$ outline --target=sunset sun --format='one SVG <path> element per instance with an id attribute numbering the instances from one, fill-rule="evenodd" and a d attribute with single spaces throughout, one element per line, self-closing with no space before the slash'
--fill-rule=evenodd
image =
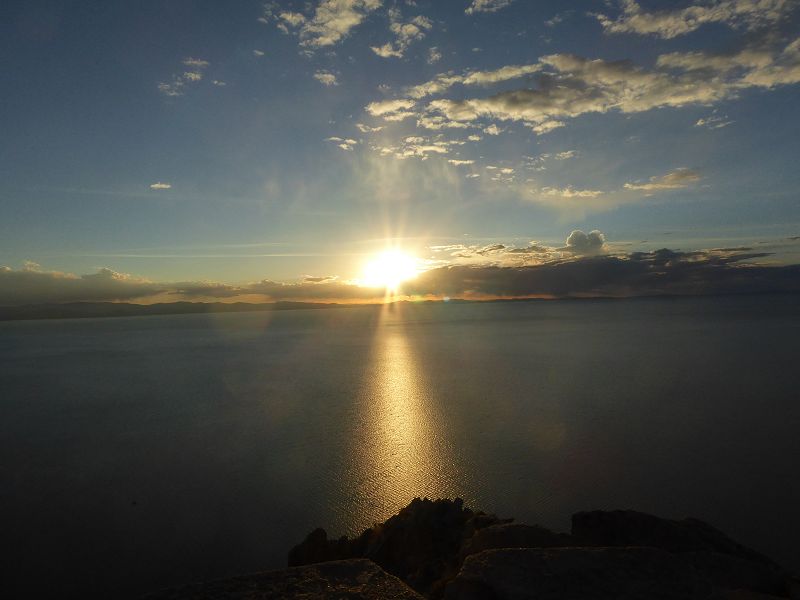
<path id="1" fill-rule="evenodd" d="M 397 250 L 388 250 L 381 253 L 372 259 L 365 265 L 363 273 L 363 284 L 369 287 L 383 287 L 390 291 L 396 291 L 402 282 L 415 278 L 418 273 L 418 260 L 410 254 Z"/>

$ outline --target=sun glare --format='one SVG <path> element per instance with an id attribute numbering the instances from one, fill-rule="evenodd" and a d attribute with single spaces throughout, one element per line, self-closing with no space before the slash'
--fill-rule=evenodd
<path id="1" fill-rule="evenodd" d="M 416 258 L 399 250 L 387 250 L 377 256 L 365 265 L 363 284 L 370 287 L 383 287 L 390 291 L 396 291 L 402 282 L 412 279 L 418 274 L 418 262 Z"/>

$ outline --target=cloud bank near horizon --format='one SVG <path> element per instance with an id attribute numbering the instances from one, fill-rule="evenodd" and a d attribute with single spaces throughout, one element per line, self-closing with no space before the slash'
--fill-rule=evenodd
<path id="1" fill-rule="evenodd" d="M 577 230 L 571 233 L 562 247 L 547 247 L 534 242 L 524 247 L 491 244 L 480 247 L 459 245 L 431 247 L 432 253 L 446 258 L 429 261 L 434 266 L 401 286 L 401 297 L 482 299 L 535 297 L 558 298 L 589 297 L 627 297 L 661 295 L 699 295 L 783 292 L 800 293 L 800 264 L 773 265 L 763 262 L 772 254 L 745 247 L 687 251 L 664 249 L 644 252 L 613 252 L 601 231 L 584 232 Z M 0 305 L 54 304 L 73 302 L 129 302 L 220 301 L 271 302 L 280 301 L 339 302 L 377 302 L 385 300 L 384 289 L 365 287 L 333 276 L 307 277 L 298 282 L 286 283 L 267 279 L 240 285 L 206 281 L 157 282 L 104 268 L 92 274 L 79 275 L 44 270 L 36 263 L 26 263 L 20 270 L 0 265 Z"/>

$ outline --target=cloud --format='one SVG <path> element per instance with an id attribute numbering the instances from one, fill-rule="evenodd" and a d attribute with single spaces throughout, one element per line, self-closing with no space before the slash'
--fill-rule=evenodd
<path id="1" fill-rule="evenodd" d="M 160 182 L 156 182 L 149 185 L 150 189 L 155 190 L 167 190 L 172 188 L 172 185 L 170 183 Z"/>
<path id="2" fill-rule="evenodd" d="M 210 64 L 207 60 L 188 57 L 181 62 L 187 68 L 182 73 L 173 75 L 171 81 L 158 83 L 157 88 L 159 92 L 168 97 L 175 97 L 183 95 L 188 85 L 196 83 L 203 79 L 204 71 Z"/>
<path id="3" fill-rule="evenodd" d="M 542 65 L 537 63 L 525 65 L 509 65 L 493 70 L 486 71 L 474 70 L 468 70 L 461 74 L 447 73 L 438 74 L 433 80 L 411 87 L 407 91 L 407 95 L 412 98 L 419 99 L 432 95 L 443 93 L 454 85 L 477 86 L 487 86 L 523 77 L 541 71 Z"/>
<path id="4" fill-rule="evenodd" d="M 701 179 L 700 174 L 696 171 L 686 168 L 679 168 L 664 175 L 651 177 L 647 182 L 629 182 L 624 184 L 624 188 L 630 190 L 648 191 L 648 192 L 679 189 L 685 188 Z"/>
<path id="5" fill-rule="evenodd" d="M 780 266 L 764 266 L 744 262 L 766 256 L 765 254 L 716 251 L 680 252 L 663 249 L 651 252 L 635 252 L 630 254 L 584 256 L 550 261 L 543 264 L 519 267 L 488 265 L 452 265 L 429 270 L 403 286 L 404 293 L 459 298 L 512 297 L 628 297 L 632 296 L 728 294 L 767 292 L 800 292 L 800 265 Z"/>
<path id="6" fill-rule="evenodd" d="M 433 64 L 441 60 L 442 55 L 438 47 L 434 46 L 429 49 L 427 58 L 426 62 L 429 64 Z"/>
<path id="7" fill-rule="evenodd" d="M 703 127 L 709 129 L 721 129 L 735 122 L 731 120 L 725 120 L 729 117 L 722 115 L 713 114 L 707 117 L 698 119 L 694 125 L 696 127 Z"/>
<path id="8" fill-rule="evenodd" d="M 252 51 L 254 56 L 258 57 L 262 57 L 265 56 L 265 52 L 257 49 L 255 49 Z"/>
<path id="9" fill-rule="evenodd" d="M 540 134 L 564 125 L 564 120 L 591 113 L 619 112 L 629 114 L 667 107 L 680 107 L 699 104 L 711 105 L 736 96 L 744 89 L 755 87 L 769 88 L 800 82 L 800 38 L 783 47 L 747 47 L 733 54 L 719 55 L 697 52 L 665 54 L 659 57 L 655 69 L 645 69 L 627 61 L 594 60 L 570 54 L 556 54 L 542 57 L 535 70 L 531 65 L 528 70 L 538 72 L 536 87 L 501 91 L 487 97 L 442 98 L 430 101 L 424 109 L 425 114 L 440 116 L 449 121 L 470 123 L 480 119 L 521 122 Z M 434 80 L 409 89 L 410 95 L 441 93 L 457 82 L 463 81 L 463 76 L 440 76 Z"/>
<path id="10" fill-rule="evenodd" d="M 606 33 L 633 33 L 643 35 L 653 35 L 665 39 L 669 39 L 689 33 L 709 23 L 720 23 L 735 28 L 750 30 L 772 26 L 779 22 L 787 13 L 795 8 L 797 4 L 794 0 L 708 0 L 683 8 L 653 12 L 647 12 L 634 0 L 621 0 L 622 14 L 615 20 L 603 14 L 594 14 Z"/>
<path id="11" fill-rule="evenodd" d="M 510 5 L 515 0 L 473 0 L 469 7 L 464 12 L 469 15 L 476 13 L 486 12 L 488 13 L 495 12 Z"/>
<path id="12" fill-rule="evenodd" d="M 322 70 L 317 70 L 312 76 L 325 86 L 338 86 L 338 81 L 336 75 L 328 71 Z"/>
<path id="13" fill-rule="evenodd" d="M 606 243 L 604 234 L 598 230 L 591 231 L 587 234 L 580 230 L 573 230 L 568 237 L 566 241 L 566 250 L 575 254 L 588 255 L 602 253 L 605 249 Z"/>
<path id="14" fill-rule="evenodd" d="M 415 106 L 414 100 L 405 99 L 394 99 L 388 100 L 372 102 L 365 107 L 366 111 L 373 116 L 378 116 L 388 120 L 400 120 L 414 115 L 415 113 L 408 111 Z"/>
<path id="15" fill-rule="evenodd" d="M 357 140 L 349 138 L 344 138 L 333 136 L 335 137 L 328 137 L 325 141 L 335 142 L 340 149 L 347 151 L 352 151 L 359 142 Z"/>
<path id="16" fill-rule="evenodd" d="M 337 44 L 347 37 L 354 28 L 361 24 L 370 13 L 382 6 L 382 0 L 320 0 L 311 14 L 307 14 L 283 10 L 277 2 L 269 2 L 265 5 L 259 21 L 263 23 L 275 22 L 284 33 L 294 33 L 299 37 L 301 46 L 312 50 Z"/>
<path id="17" fill-rule="evenodd" d="M 371 47 L 372 51 L 379 56 L 386 58 L 393 57 L 402 58 L 405 52 L 412 42 L 423 39 L 427 33 L 432 27 L 432 23 L 427 17 L 421 16 L 417 16 L 407 21 L 403 22 L 400 14 L 398 10 L 394 9 L 389 11 L 390 19 L 390 31 L 394 34 L 395 38 L 394 42 L 388 42 L 382 46 L 378 47 Z"/>
<path id="18" fill-rule="evenodd" d="M 605 193 L 599 190 L 581 189 L 575 189 L 571 186 L 567 186 L 563 188 L 549 187 L 541 188 L 540 193 L 545 196 L 555 197 L 568 199 L 577 198 L 594 198 L 602 195 Z"/>
<path id="19" fill-rule="evenodd" d="M 649 252 L 610 253 L 602 232 L 570 233 L 565 248 L 552 248 L 532 242 L 527 246 L 519 247 L 498 243 L 481 246 L 452 245 L 432 248 L 434 255 L 447 257 L 432 262 L 445 265 L 427 271 L 403 285 L 401 293 L 428 297 L 475 298 L 508 297 L 616 297 L 677 294 L 684 295 L 779 292 L 800 293 L 800 265 L 770 266 L 755 262 L 770 255 L 745 248 L 731 248 L 682 252 L 666 249 Z M 33 262 L 20 269 L 0 266 L 0 305 L 106 301 L 246 300 L 250 302 L 287 300 L 310 301 L 381 301 L 385 290 L 360 286 L 333 276 L 307 277 L 296 283 L 276 282 L 268 279 L 237 285 L 206 281 L 184 282 L 156 282 L 104 268 L 92 274 L 82 275 L 43 270 Z"/>
<path id="20" fill-rule="evenodd" d="M 455 166 L 460 166 L 471 165 L 475 163 L 475 161 L 470 159 L 449 159 L 448 162 L 449 163 Z"/>

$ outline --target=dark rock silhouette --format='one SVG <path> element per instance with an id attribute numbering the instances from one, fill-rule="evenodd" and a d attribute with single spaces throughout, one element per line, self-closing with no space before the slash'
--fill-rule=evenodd
<path id="1" fill-rule="evenodd" d="M 289 552 L 290 569 L 177 588 L 149 596 L 153 599 L 172 600 L 188 598 L 281 598 L 418 599 L 422 596 L 433 600 L 614 599 L 705 599 L 751 600 L 781 597 L 800 598 L 797 581 L 770 559 L 736 542 L 712 526 L 694 519 L 675 521 L 633 511 L 597 511 L 574 514 L 571 534 L 555 533 L 537 525 L 518 524 L 464 507 L 462 501 L 416 499 L 392 518 L 365 531 L 358 537 L 329 540 L 324 529 L 316 529 Z"/>
<path id="2" fill-rule="evenodd" d="M 310 533 L 304 541 L 289 552 L 288 565 L 294 566 L 329 560 L 339 560 L 349 558 L 369 558 L 390 573 L 400 578 L 423 595 L 438 597 L 442 596 L 444 583 L 455 575 L 460 565 L 461 548 L 479 530 L 496 524 L 510 521 L 465 508 L 461 499 L 432 501 L 418 498 L 391 518 L 366 530 L 357 538 L 351 540 L 346 537 L 328 541 L 326 532 L 320 528 Z"/>
<path id="3" fill-rule="evenodd" d="M 202 584 L 187 585 L 146 596 L 148 600 L 214 600 L 225 599 L 254 600 L 258 599 L 285 600 L 300 598 L 307 600 L 320 600 L 326 598 L 370 600 L 424 600 L 418 594 L 407 587 L 403 582 L 388 574 L 371 561 L 362 559 L 329 562 L 233 578 Z"/>

